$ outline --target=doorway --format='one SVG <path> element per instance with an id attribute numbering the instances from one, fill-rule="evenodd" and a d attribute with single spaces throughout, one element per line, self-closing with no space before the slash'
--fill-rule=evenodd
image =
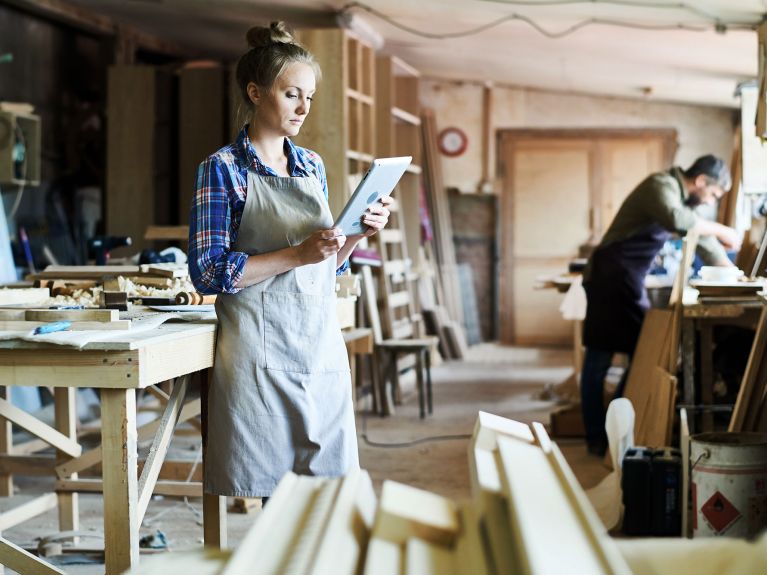
<path id="1" fill-rule="evenodd" d="M 500 339 L 503 344 L 545 346 L 571 346 L 573 333 L 571 323 L 562 319 L 559 308 L 563 295 L 553 290 L 535 288 L 537 278 L 565 274 L 570 261 L 578 256 L 580 245 L 599 241 L 628 193 L 650 173 L 671 167 L 677 146 L 675 129 L 638 130 L 501 130 L 498 135 L 498 157 L 500 176 L 502 180 L 500 237 L 499 296 Z"/>

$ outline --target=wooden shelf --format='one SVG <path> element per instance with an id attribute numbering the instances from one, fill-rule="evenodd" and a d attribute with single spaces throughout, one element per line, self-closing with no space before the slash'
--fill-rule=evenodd
<path id="1" fill-rule="evenodd" d="M 392 107 L 391 110 L 392 116 L 397 119 L 414 126 L 420 126 L 421 122 L 420 118 L 416 115 L 397 107 Z"/>
<path id="2" fill-rule="evenodd" d="M 365 153 L 354 150 L 346 150 L 346 157 L 351 160 L 354 160 L 363 162 L 372 163 L 374 156 L 370 154 Z"/>
<path id="3" fill-rule="evenodd" d="M 349 98 L 368 105 L 373 106 L 375 101 L 373 97 L 350 88 L 346 88 L 346 94 Z"/>

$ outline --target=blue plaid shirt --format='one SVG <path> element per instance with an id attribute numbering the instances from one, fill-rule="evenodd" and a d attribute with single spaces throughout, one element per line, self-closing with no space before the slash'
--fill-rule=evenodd
<path id="1" fill-rule="evenodd" d="M 247 123 L 239 134 L 235 142 L 220 149 L 201 163 L 198 169 L 195 194 L 190 215 L 188 262 L 190 277 L 197 291 L 203 294 L 236 293 L 242 289 L 235 286 L 241 279 L 248 254 L 232 250 L 232 245 L 236 241 L 247 195 L 247 176 L 249 168 L 261 176 L 279 176 L 274 170 L 262 163 L 249 139 Z M 324 165 L 319 155 L 310 150 L 296 146 L 285 137 L 284 150 L 288 160 L 288 172 L 293 177 L 313 177 L 318 178 L 327 200 L 328 189 Z M 342 273 L 349 265 L 345 261 L 337 273 Z"/>

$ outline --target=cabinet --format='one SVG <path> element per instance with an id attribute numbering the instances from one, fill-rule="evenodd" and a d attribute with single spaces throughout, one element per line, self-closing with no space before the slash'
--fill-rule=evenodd
<path id="1" fill-rule="evenodd" d="M 334 216 L 339 214 L 352 192 L 349 182 L 368 170 L 375 152 L 375 55 L 373 49 L 347 31 L 340 29 L 309 29 L 296 32 L 296 39 L 312 53 L 322 69 L 322 79 L 318 85 L 312 108 L 295 143 L 318 153 L 324 161 L 328 180 L 330 209 Z"/>

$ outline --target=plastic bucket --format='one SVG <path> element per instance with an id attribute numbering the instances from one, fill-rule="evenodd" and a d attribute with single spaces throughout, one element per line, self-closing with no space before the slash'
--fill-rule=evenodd
<path id="1" fill-rule="evenodd" d="M 703 433 L 691 437 L 690 462 L 692 466 L 692 480 L 691 491 L 693 511 L 693 537 L 726 536 L 749 538 L 754 536 L 767 526 L 767 433 Z"/>

